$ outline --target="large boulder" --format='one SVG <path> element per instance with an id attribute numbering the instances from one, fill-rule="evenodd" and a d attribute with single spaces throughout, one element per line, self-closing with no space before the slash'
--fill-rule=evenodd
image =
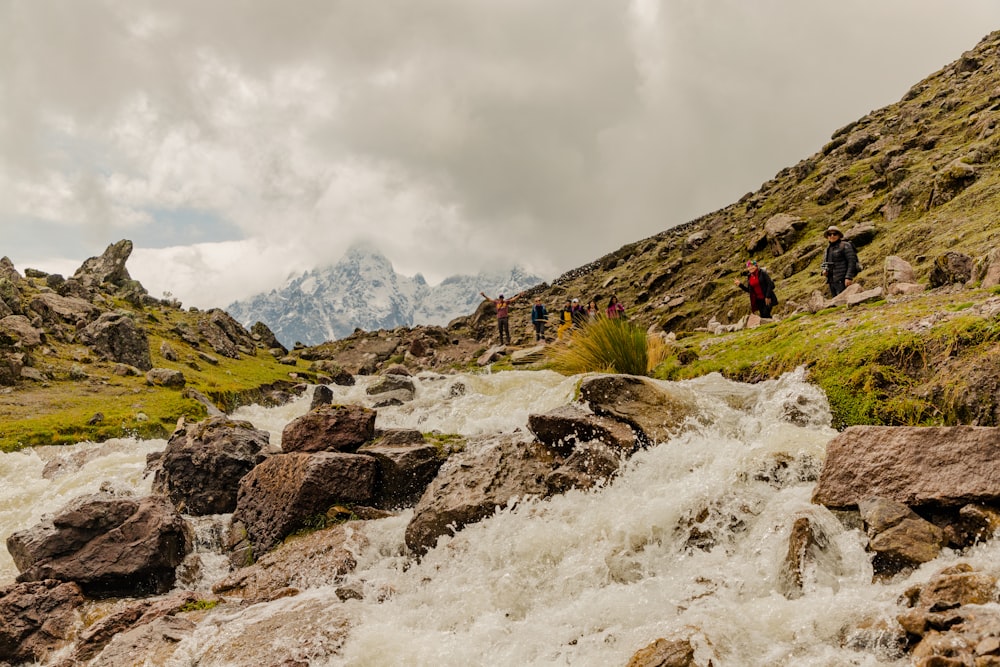
<path id="1" fill-rule="evenodd" d="M 39 294 L 32 299 L 29 305 L 30 310 L 42 317 L 43 321 L 49 324 L 57 324 L 63 322 L 75 325 L 93 320 L 101 312 L 98 308 L 89 302 L 79 297 L 67 296 L 47 292 Z"/>
<path id="2" fill-rule="evenodd" d="M 619 471 L 625 456 L 620 449 L 610 447 L 599 442 L 585 442 L 576 445 L 572 452 L 550 473 L 546 477 L 545 481 L 550 493 L 562 493 L 574 488 L 581 489 L 589 489 L 608 480 Z"/>
<path id="3" fill-rule="evenodd" d="M 191 547 L 184 521 L 168 499 L 162 497 L 122 498 L 98 494 L 76 498 L 52 517 L 30 529 L 13 533 L 7 540 L 7 548 L 20 573 L 16 580 L 23 582 L 51 579 L 76 582 L 88 596 L 136 596 L 164 592 L 170 589 L 175 579 L 175 570 Z"/>
<path id="4" fill-rule="evenodd" d="M 378 462 L 379 472 L 376 490 L 378 507 L 395 508 L 413 505 L 420 497 L 428 485 L 434 478 L 442 464 L 443 460 L 435 446 L 424 441 L 423 437 L 417 431 L 420 441 L 406 442 L 394 442 L 391 436 L 360 448 L 357 453 L 372 456 Z"/>
<path id="5" fill-rule="evenodd" d="M 870 551 L 874 552 L 873 566 L 877 574 L 894 574 L 903 569 L 916 566 L 935 559 L 946 542 L 943 530 L 918 515 L 907 506 L 889 499 L 874 497 L 860 501 L 859 507 L 861 517 L 867 527 Z"/>
<path id="6" fill-rule="evenodd" d="M 461 529 L 465 525 L 486 518 L 515 498 L 547 495 L 548 489 L 545 479 L 552 466 L 552 457 L 539 445 L 503 435 L 497 439 L 468 445 L 466 450 L 450 457 L 427 488 L 414 510 L 414 514 L 405 531 L 405 542 L 410 549 L 421 554 L 435 546 L 439 537 Z"/>
<path id="7" fill-rule="evenodd" d="M 696 407 L 692 398 L 679 390 L 669 390 L 662 385 L 644 377 L 625 375 L 604 375 L 587 378 L 583 381 L 580 388 L 581 399 L 587 402 L 594 413 L 608 416 L 632 426 L 641 442 L 650 444 L 663 442 L 677 434 L 687 418 L 694 414 Z"/>
<path id="8" fill-rule="evenodd" d="M 884 497 L 912 507 L 927 506 L 956 507 L 970 503 L 995 504 L 1000 498 L 1000 428 L 966 426 L 944 427 L 907 427 L 853 426 L 834 437 L 827 446 L 826 458 L 812 497 L 813 502 L 835 508 L 856 508 L 862 500 L 872 497 Z"/>
<path id="9" fill-rule="evenodd" d="M 269 327 L 261 321 L 257 321 L 251 327 L 250 332 L 252 337 L 263 347 L 270 350 L 279 350 L 282 355 L 287 355 L 289 350 L 277 339 L 275 335 Z"/>
<path id="10" fill-rule="evenodd" d="M 0 663 L 44 663 L 50 654 L 66 645 L 72 638 L 77 620 L 77 611 L 85 601 L 80 587 L 74 583 L 49 580 L 16 584 L 0 589 Z"/>
<path id="11" fill-rule="evenodd" d="M 915 272 L 911 264 L 900 257 L 893 255 L 885 257 L 883 268 L 883 277 L 882 286 L 887 292 L 891 286 L 898 283 L 911 284 L 916 283 Z"/>
<path id="12" fill-rule="evenodd" d="M 257 346 L 253 336 L 226 312 L 220 309 L 210 309 L 198 320 L 198 332 L 216 353 L 230 358 L 239 359 L 241 354 L 253 357 Z"/>
<path id="13" fill-rule="evenodd" d="M 290 540 L 278 548 L 264 555 L 254 565 L 238 569 L 212 586 L 213 592 L 228 597 L 239 597 L 249 602 L 266 601 L 287 593 L 291 589 L 297 590 L 332 584 L 356 567 L 356 549 L 367 547 L 368 541 L 359 522 L 337 524 Z"/>
<path id="14" fill-rule="evenodd" d="M 284 428 L 282 434 L 282 450 L 286 452 L 307 452 L 330 451 L 353 452 L 374 437 L 376 412 L 366 407 L 355 405 L 336 405 L 325 404 L 288 423 Z"/>
<path id="15" fill-rule="evenodd" d="M 193 515 L 230 513 L 235 510 L 239 480 L 263 460 L 269 440 L 268 432 L 256 429 L 249 422 L 232 420 L 225 417 L 213 417 L 194 424 L 185 425 L 173 433 L 160 460 L 153 484 L 153 491 L 167 495 L 180 512 Z"/>
<path id="16" fill-rule="evenodd" d="M 974 266 L 973 258 L 963 253 L 952 251 L 947 251 L 936 258 L 929 275 L 929 284 L 933 288 L 955 284 L 965 284 L 971 279 Z"/>
<path id="17" fill-rule="evenodd" d="M 135 635 L 165 619 L 170 619 L 174 631 L 170 633 L 172 641 L 167 642 L 176 646 L 181 637 L 194 629 L 194 623 L 174 616 L 202 598 L 190 591 L 180 590 L 158 598 L 127 601 L 81 631 L 73 648 L 71 665 L 83 664 L 100 654 L 99 664 L 107 667 L 136 664 L 136 655 L 141 656 L 145 662 L 139 664 L 164 664 L 165 660 L 156 659 L 167 656 L 155 655 L 158 651 L 145 643 L 134 642 Z M 114 649 L 103 651 L 109 645 L 131 644 L 132 656 L 120 655 L 120 651 Z M 68 663 L 59 663 L 61 667 Z"/>
<path id="18" fill-rule="evenodd" d="M 122 240 L 116 243 L 109 245 L 101 256 L 88 258 L 74 273 L 73 278 L 78 281 L 87 289 L 104 287 L 107 283 L 113 286 L 121 286 L 131 279 L 125 265 L 133 249 L 133 243 L 128 240 Z"/>
<path id="19" fill-rule="evenodd" d="M 146 372 L 145 377 L 146 383 L 151 386 L 160 386 L 170 388 L 180 389 L 184 387 L 186 383 L 186 379 L 183 372 L 175 369 L 161 368 L 153 368 Z"/>
<path id="20" fill-rule="evenodd" d="M 814 587 L 816 583 L 836 589 L 842 569 L 842 555 L 836 542 L 822 525 L 810 515 L 796 516 L 792 523 L 788 540 L 788 549 L 779 569 L 778 582 L 779 591 L 788 599 L 797 599 L 803 596 L 805 590 Z"/>
<path id="21" fill-rule="evenodd" d="M 410 376 L 397 373 L 388 373 L 366 389 L 366 394 L 373 396 L 379 396 L 383 394 L 391 393 L 401 401 L 406 402 L 413 399 L 416 389 L 415 384 Z"/>
<path id="22" fill-rule="evenodd" d="M 378 465 L 374 457 L 338 452 L 294 453 L 271 456 L 240 480 L 237 505 L 232 517 L 233 523 L 242 525 L 254 553 L 258 556 L 268 551 L 293 531 L 308 526 L 310 521 L 319 515 L 324 515 L 330 507 L 343 503 L 369 504 L 373 503 Z"/>
<path id="23" fill-rule="evenodd" d="M 800 230 L 806 226 L 806 221 L 799 217 L 789 214 L 781 213 L 773 216 L 764 223 L 764 230 L 770 250 L 773 256 L 777 257 L 785 253 L 794 243 Z"/>
<path id="24" fill-rule="evenodd" d="M 36 347 L 45 341 L 45 332 L 32 326 L 28 318 L 21 315 L 9 315 L 0 319 L 0 332 L 9 336 L 14 340 L 17 347 L 28 349 Z"/>
<path id="25" fill-rule="evenodd" d="M 150 354 L 148 337 L 145 330 L 137 325 L 130 314 L 121 312 L 106 312 L 89 324 L 79 332 L 80 341 L 92 348 L 100 357 L 106 360 L 130 365 L 149 372 L 153 367 Z"/>
<path id="26" fill-rule="evenodd" d="M 631 453 L 636 447 L 638 443 L 635 432 L 626 424 L 611 418 L 593 414 L 575 405 L 566 405 L 542 414 L 529 414 L 528 427 L 538 440 L 557 453 L 568 454 L 580 443 L 596 440 L 622 452 Z"/>

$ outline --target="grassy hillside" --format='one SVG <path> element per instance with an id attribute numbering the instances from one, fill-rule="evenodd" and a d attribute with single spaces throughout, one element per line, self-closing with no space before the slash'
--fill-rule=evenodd
<path id="1" fill-rule="evenodd" d="M 228 409 L 256 400 L 275 400 L 274 392 L 289 389 L 296 379 L 314 377 L 303 370 L 281 363 L 266 349 L 245 347 L 233 357 L 218 353 L 199 332 L 211 322 L 211 313 L 181 309 L 177 304 L 148 298 L 130 299 L 104 294 L 95 299 L 103 312 L 127 313 L 147 335 L 152 367 L 181 371 L 187 383 L 181 389 L 150 384 L 142 371 L 102 357 L 69 332 L 69 326 L 46 325 L 44 343 L 27 351 L 7 340 L 7 347 L 17 351 L 36 379 L 23 379 L 14 385 L 0 388 L 0 450 L 9 451 L 26 446 L 70 443 L 85 440 L 99 441 L 120 436 L 164 437 L 170 434 L 179 418 L 200 419 L 206 416 L 208 408 L 198 393 L 219 408 Z M 29 315 L 32 298 L 47 291 L 44 275 L 20 279 L 17 284 L 20 301 Z M 168 345 L 174 361 L 163 357 L 163 343 Z"/>

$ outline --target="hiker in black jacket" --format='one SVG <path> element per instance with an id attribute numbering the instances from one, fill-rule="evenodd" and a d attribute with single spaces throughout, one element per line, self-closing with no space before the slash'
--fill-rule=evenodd
<path id="1" fill-rule="evenodd" d="M 826 277 L 832 296 L 837 296 L 853 283 L 853 279 L 859 271 L 859 265 L 856 251 L 850 241 L 844 240 L 842 231 L 837 227 L 829 226 L 824 234 L 828 242 L 822 267 L 822 273 Z"/>

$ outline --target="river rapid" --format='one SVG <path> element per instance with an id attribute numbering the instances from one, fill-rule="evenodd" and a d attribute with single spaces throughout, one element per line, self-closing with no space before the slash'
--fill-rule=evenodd
<path id="1" fill-rule="evenodd" d="M 523 499 L 446 539 L 419 561 L 407 555 L 402 536 L 412 511 L 367 524 L 356 570 L 341 582 L 321 582 L 293 597 L 217 613 L 179 643 L 166 666 L 257 665 L 248 636 L 271 632 L 268 641 L 294 658 L 319 666 L 434 666 L 621 665 L 656 638 L 682 634 L 694 643 L 698 660 L 724 666 L 786 665 L 790 666 L 907 665 L 880 627 L 893 625 L 902 592 L 958 559 L 951 551 L 908 576 L 874 584 L 863 533 L 844 528 L 830 512 L 809 502 L 827 443 L 835 435 L 826 398 L 798 372 L 754 385 L 730 382 L 717 375 L 665 386 L 696 401 L 698 413 L 681 435 L 635 454 L 612 481 L 598 490 L 570 492 L 544 501 Z M 122 440 L 0 454 L 0 545 L 12 532 L 30 527 L 74 497 L 104 488 L 122 493 L 149 494 L 151 480 L 143 475 L 147 454 L 164 449 L 165 440 Z M 571 403 L 579 380 L 549 372 L 514 372 L 479 375 L 419 376 L 415 401 L 378 411 L 377 426 L 478 436 L 526 432 L 528 415 Z M 832 538 L 824 557 L 805 573 L 803 591 L 791 595 L 782 574 L 792 522 L 807 515 Z M 179 586 L 206 591 L 228 571 L 214 538 L 228 516 L 194 519 L 199 536 L 199 567 L 179 574 Z M 284 425 L 308 410 L 309 396 L 277 408 L 246 407 L 233 415 L 269 432 L 277 445 Z M 332 386 L 335 403 L 366 402 L 365 388 L 372 379 L 361 377 L 355 387 Z M 989 542 L 961 558 L 991 570 L 1000 553 Z M 0 549 L 0 587 L 12 583 L 18 572 L 5 548 Z M 364 599 L 338 600 L 333 587 L 348 585 L 364 592 Z M 464 394 L 452 391 L 456 381 L 464 385 Z"/>

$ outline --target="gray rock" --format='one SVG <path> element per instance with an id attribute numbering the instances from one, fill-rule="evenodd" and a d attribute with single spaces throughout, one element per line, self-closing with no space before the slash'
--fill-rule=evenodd
<path id="1" fill-rule="evenodd" d="M 148 338 L 145 330 L 137 325 L 129 314 L 115 312 L 106 312 L 79 332 L 80 340 L 91 348 L 101 357 L 106 360 L 131 365 L 145 371 L 152 369 Z"/>
<path id="2" fill-rule="evenodd" d="M 876 555 L 873 561 L 875 572 L 881 575 L 897 573 L 904 568 L 916 566 L 935 559 L 946 542 L 943 531 L 901 503 L 885 498 L 872 497 L 861 501 L 859 505 L 860 515 L 867 526 L 870 539 L 869 547 Z"/>
<path id="3" fill-rule="evenodd" d="M 183 388 L 186 383 L 186 379 L 182 372 L 174 369 L 158 368 L 153 368 L 146 372 L 145 377 L 147 384 L 153 386 L 162 386 L 170 388 Z"/>
<path id="4" fill-rule="evenodd" d="M 595 414 L 608 416 L 628 424 L 634 429 L 641 442 L 650 444 L 663 442 L 679 432 L 686 419 L 695 413 L 695 405 L 690 396 L 678 389 L 671 391 L 644 377 L 625 375 L 604 375 L 585 379 L 580 386 L 581 399 L 587 402 Z"/>
<path id="5" fill-rule="evenodd" d="M 0 662 L 16 664 L 29 663 L 45 663 L 51 654 L 68 644 L 74 634 L 79 608 L 85 603 L 80 587 L 74 583 L 51 580 L 17 584 L 0 588 Z"/>
<path id="6" fill-rule="evenodd" d="M 1000 500 L 1000 468 L 995 464 L 1000 458 L 1000 428 L 967 426 L 943 427 L 907 427 L 853 426 L 834 437 L 827 446 L 826 458 L 813 494 L 813 502 L 835 508 L 852 508 L 868 497 L 883 497 L 910 506 L 958 507 L 970 503 L 995 504 Z"/>
<path id="7" fill-rule="evenodd" d="M 76 582 L 88 596 L 138 596 L 170 590 L 175 578 L 175 570 L 190 549 L 186 525 L 168 499 L 154 496 L 140 499 L 111 497 L 106 493 L 76 498 L 50 518 L 30 529 L 13 533 L 7 540 L 7 549 L 21 573 L 16 580 L 23 582 L 50 579 Z"/>
<path id="8" fill-rule="evenodd" d="M 617 473 L 624 459 L 623 451 L 595 442 L 587 442 L 577 446 L 561 465 L 551 472 L 546 478 L 546 484 L 551 494 L 562 493 L 574 488 L 589 489 L 608 480 Z"/>
<path id="9" fill-rule="evenodd" d="M 283 428 L 281 445 L 284 452 L 300 451 L 305 452 L 328 451 L 355 452 L 362 444 L 374 438 L 376 414 L 374 410 L 356 405 L 322 405 L 289 423 Z"/>
<path id="10" fill-rule="evenodd" d="M 173 348 L 167 341 L 163 341 L 160 346 L 159 350 L 160 354 L 164 359 L 168 361 L 175 362 L 178 360 L 178 356 L 176 352 Z"/>
<path id="11" fill-rule="evenodd" d="M 493 346 L 484 352 L 477 360 L 477 364 L 480 366 L 485 366 L 497 361 L 506 354 L 506 346 Z"/>
<path id="12" fill-rule="evenodd" d="M 929 276 L 929 284 L 933 288 L 954 284 L 965 284 L 971 280 L 973 268 L 973 260 L 970 256 L 954 251 L 948 251 L 939 256 L 935 260 Z"/>
<path id="13" fill-rule="evenodd" d="M 374 384 L 366 389 L 366 394 L 373 395 L 385 394 L 391 392 L 405 402 L 412 399 L 415 393 L 416 388 L 412 378 L 407 375 L 388 374 L 383 376 Z M 405 399 L 401 394 L 405 394 Z"/>
<path id="14" fill-rule="evenodd" d="M 199 515 L 230 513 L 236 508 L 238 486 L 241 479 L 265 458 L 263 452 L 268 448 L 269 434 L 265 431 L 255 429 L 251 423 L 222 417 L 214 417 L 192 424 L 186 424 L 172 434 L 160 459 L 153 483 L 153 491 L 167 496 L 178 510 L 186 514 Z"/>
<path id="15" fill-rule="evenodd" d="M 779 571 L 778 584 L 781 592 L 787 599 L 798 599 L 802 596 L 806 587 L 816 583 L 836 589 L 841 575 L 842 555 L 836 543 L 819 523 L 808 516 L 799 516 L 793 522 L 788 541 L 788 549 Z"/>
<path id="16" fill-rule="evenodd" d="M 317 385 L 314 389 L 310 405 L 310 410 L 314 410 L 323 405 L 328 405 L 332 403 L 333 394 L 329 387 L 322 385 Z"/>
<path id="17" fill-rule="evenodd" d="M 399 508 L 413 505 L 421 496 L 428 485 L 435 477 L 443 461 L 436 447 L 425 442 L 393 444 L 383 441 L 362 447 L 357 453 L 374 457 L 378 463 L 379 473 L 376 489 L 376 507 Z"/>
<path id="18" fill-rule="evenodd" d="M 611 418 L 593 414 L 573 405 L 567 405 L 542 414 L 530 414 L 528 418 L 528 427 L 538 440 L 554 451 L 564 455 L 570 453 L 578 443 L 597 440 L 621 452 L 632 452 L 636 447 L 638 442 L 635 432 L 626 424 Z"/>
<path id="19" fill-rule="evenodd" d="M 32 311 L 40 316 L 44 322 L 51 325 L 63 322 L 75 325 L 79 322 L 88 322 L 97 317 L 100 311 L 96 306 L 81 298 L 69 296 L 63 296 L 53 293 L 40 293 L 32 299 L 29 306 Z"/>
<path id="20" fill-rule="evenodd" d="M 81 283 L 86 289 L 99 288 L 108 284 L 115 286 L 121 286 L 127 281 L 132 281 L 126 267 L 126 263 L 133 249 L 133 243 L 128 240 L 122 240 L 114 244 L 109 245 L 101 256 L 88 258 L 76 271 L 72 278 Z"/>
<path id="21" fill-rule="evenodd" d="M 231 520 L 243 525 L 254 554 L 258 557 L 272 548 L 293 531 L 307 526 L 311 518 L 325 514 L 330 507 L 339 503 L 371 504 L 374 496 L 378 465 L 374 457 L 337 452 L 320 452 L 312 453 L 297 452 L 271 456 L 240 480 L 237 505 Z"/>
<path id="22" fill-rule="evenodd" d="M 883 287 L 888 290 L 891 285 L 898 283 L 915 283 L 916 281 L 914 269 L 911 264 L 900 257 L 894 255 L 886 256 L 883 267 Z"/>
<path id="23" fill-rule="evenodd" d="M 0 333 L 4 333 L 12 337 L 18 347 L 29 349 L 38 346 L 45 342 L 45 332 L 32 326 L 29 319 L 22 315 L 9 315 L 0 319 Z"/>
<path id="24" fill-rule="evenodd" d="M 410 549 L 421 554 L 433 547 L 441 536 L 460 530 L 464 526 L 487 517 L 516 498 L 547 495 L 548 491 L 545 478 L 551 469 L 552 458 L 538 446 L 507 436 L 503 436 L 491 441 L 480 441 L 448 459 L 416 505 L 413 516 L 405 531 L 405 542 Z"/>

